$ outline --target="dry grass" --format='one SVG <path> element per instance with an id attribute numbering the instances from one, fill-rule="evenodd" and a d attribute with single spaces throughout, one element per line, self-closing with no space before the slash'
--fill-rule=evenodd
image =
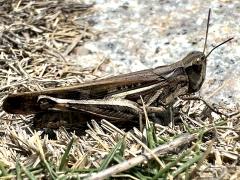
<path id="1" fill-rule="evenodd" d="M 27 178 L 31 179 L 40 178 L 75 178 L 86 177 L 98 179 L 111 175 L 116 178 L 140 179 L 163 178 L 209 178 L 238 179 L 240 175 L 239 157 L 240 149 L 239 137 L 240 133 L 239 108 L 228 110 L 224 108 L 213 109 L 201 101 L 195 100 L 179 100 L 174 105 L 180 112 L 174 125 L 162 126 L 157 124 L 153 127 L 151 122 L 146 121 L 146 128 L 143 135 L 135 128 L 128 132 L 120 129 L 104 120 L 100 123 L 93 121 L 89 122 L 85 135 L 80 137 L 68 132 L 63 127 L 56 131 L 56 140 L 49 139 L 46 134 L 43 138 L 41 132 L 30 128 L 31 116 L 11 115 L 0 110 L 1 127 L 0 160 L 0 179 Z M 0 93 L 0 104 L 9 92 L 37 91 L 51 87 L 64 86 L 81 82 L 87 79 L 97 77 L 93 74 L 99 67 L 99 63 L 90 69 L 85 69 L 72 60 L 74 51 L 86 41 L 98 36 L 86 22 L 77 21 L 79 16 L 83 16 L 93 11 L 92 6 L 67 3 L 56 3 L 59 1 L 40 1 L 34 2 L 22 0 L 13 2 L 1 0 L 0 4 L 1 31 L 1 43 L 0 74 L 1 80 Z M 159 148 L 161 149 L 160 153 L 155 150 Z M 98 60 L 94 55 L 90 57 Z M 141 157 L 142 152 L 145 156 Z M 121 165 L 125 166 L 121 169 Z"/>

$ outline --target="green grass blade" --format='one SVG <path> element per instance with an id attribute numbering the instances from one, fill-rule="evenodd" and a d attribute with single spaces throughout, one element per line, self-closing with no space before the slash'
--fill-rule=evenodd
<path id="1" fill-rule="evenodd" d="M 155 139 L 154 134 L 154 129 L 152 125 L 150 125 L 149 128 L 146 129 L 147 135 L 147 144 L 150 150 L 151 149 L 152 149 L 156 147 Z"/>
<path id="2" fill-rule="evenodd" d="M 19 162 L 19 160 L 17 160 L 16 163 L 16 178 L 19 180 L 21 180 L 22 179 L 21 174 L 21 168 Z"/>
<path id="3" fill-rule="evenodd" d="M 47 161 L 46 161 L 44 158 L 43 163 L 46 167 L 46 168 L 50 175 L 52 179 L 54 179 L 58 176 L 56 174 Z"/>
<path id="4" fill-rule="evenodd" d="M 72 138 L 68 145 L 67 146 L 67 147 L 62 157 L 59 167 L 59 171 L 62 171 L 63 169 L 66 165 L 68 161 L 68 156 L 70 152 L 70 148 L 71 149 L 74 142 L 74 138 Z"/>
<path id="5" fill-rule="evenodd" d="M 153 178 L 153 180 L 160 178 L 158 177 L 163 177 L 165 173 L 167 173 L 170 169 L 171 168 L 174 166 L 185 157 L 190 154 L 190 153 L 192 150 L 192 148 L 189 149 L 184 152 L 173 161 L 168 163 L 169 164 L 166 164 L 165 168 L 164 168 L 160 170 L 159 171 Z"/>
<path id="6" fill-rule="evenodd" d="M 118 156 L 123 157 L 124 155 L 124 154 L 126 147 L 126 143 L 125 142 L 126 136 L 123 137 L 124 141 L 123 141 L 119 151 Z"/>
<path id="7" fill-rule="evenodd" d="M 120 146 L 123 146 L 124 138 L 122 138 L 115 146 L 109 153 L 106 159 L 104 160 L 103 161 L 98 170 L 101 171 L 102 171 L 102 170 L 107 168 L 109 164 L 112 160 L 113 159 L 115 154 L 116 154 L 118 149 L 122 147 Z"/>
<path id="8" fill-rule="evenodd" d="M 0 162 L 0 169 L 2 173 L 1 172 L 1 176 L 6 176 L 8 174 L 7 171 L 4 166 L 6 165 L 1 161 Z"/>
<path id="9" fill-rule="evenodd" d="M 197 162 L 202 158 L 203 154 L 203 153 L 195 155 L 192 159 L 191 159 L 182 165 L 176 170 L 173 172 L 172 176 L 175 177 L 186 170 L 187 169 L 192 165 Z"/>
<path id="10" fill-rule="evenodd" d="M 36 180 L 35 176 L 26 168 L 24 167 L 25 166 L 19 163 L 20 167 L 26 175 L 28 178 L 28 179 L 32 180 Z"/>

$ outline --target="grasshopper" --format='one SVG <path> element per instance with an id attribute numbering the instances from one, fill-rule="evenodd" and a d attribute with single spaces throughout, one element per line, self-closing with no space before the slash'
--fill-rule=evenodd
<path id="1" fill-rule="evenodd" d="M 185 58 L 173 64 L 130 73 L 95 81 L 83 83 L 79 85 L 63 88 L 58 88 L 37 92 L 31 92 L 8 95 L 3 103 L 3 108 L 6 112 L 16 114 L 36 114 L 37 120 L 34 121 L 36 127 L 44 127 L 57 128 L 62 125 L 66 125 L 70 127 L 82 125 L 87 118 L 106 119 L 117 124 L 124 124 L 132 122 L 136 122 L 136 119 L 143 114 L 143 104 L 149 114 L 159 114 L 164 111 L 173 104 L 176 98 L 199 91 L 204 81 L 206 74 L 206 69 L 207 57 L 218 47 L 233 39 L 233 38 L 228 39 L 215 47 L 205 56 L 211 10 L 209 8 L 206 34 L 203 52 L 199 51 L 190 52 Z M 67 120 L 60 123 L 60 116 Z"/>

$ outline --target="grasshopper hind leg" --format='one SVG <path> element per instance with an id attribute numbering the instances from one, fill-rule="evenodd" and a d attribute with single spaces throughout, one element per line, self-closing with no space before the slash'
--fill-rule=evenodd
<path id="1" fill-rule="evenodd" d="M 86 135 L 85 130 L 88 129 L 87 123 L 90 123 L 92 118 L 93 119 L 100 124 L 100 123 L 103 118 L 95 116 L 91 116 L 90 114 L 86 113 L 82 113 L 78 111 L 45 111 L 47 112 L 42 112 L 37 114 L 33 117 L 32 122 L 31 128 L 43 131 L 42 136 L 46 134 L 52 139 L 56 139 L 56 135 L 53 130 L 57 130 L 61 127 L 64 127 L 67 131 L 68 132 L 75 132 L 75 134 L 80 136 L 82 135 Z M 132 120 L 127 122 L 126 124 L 126 121 L 113 121 L 106 119 L 110 122 L 118 127 L 122 129 L 129 130 L 133 127 L 137 127 L 139 126 L 138 121 L 136 115 L 136 120 Z"/>
<path id="2" fill-rule="evenodd" d="M 85 129 L 87 126 L 87 121 L 90 117 L 88 115 L 75 112 L 68 112 L 52 111 L 48 111 L 46 112 L 42 112 L 35 115 L 32 120 L 32 128 L 35 129 L 39 130 L 43 130 L 43 134 L 47 134 L 52 137 L 53 131 L 58 129 L 63 126 L 66 130 L 70 132 L 75 131 L 78 135 L 82 135 L 85 133 Z"/>

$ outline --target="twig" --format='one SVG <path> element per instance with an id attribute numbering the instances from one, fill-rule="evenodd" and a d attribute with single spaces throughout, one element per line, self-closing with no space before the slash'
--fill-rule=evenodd
<path id="1" fill-rule="evenodd" d="M 69 45 L 63 54 L 64 58 L 66 56 L 71 52 L 72 52 L 72 51 L 77 45 L 83 37 L 84 35 L 85 34 L 81 34 L 79 35 L 75 38 L 73 40 L 70 46 Z"/>
<path id="2" fill-rule="evenodd" d="M 91 180 L 104 179 L 111 176 L 112 175 L 116 174 L 129 169 L 145 161 L 148 161 L 153 158 L 153 155 L 149 153 L 145 153 L 143 154 L 128 160 L 116 165 L 102 171 L 98 173 L 90 175 L 90 176 L 85 179 Z M 180 147 L 180 146 L 188 144 L 197 138 L 197 135 L 195 134 L 183 134 L 183 135 L 168 143 L 159 146 L 151 151 L 157 156 L 162 156 L 167 154 L 176 150 L 176 148 Z"/>

